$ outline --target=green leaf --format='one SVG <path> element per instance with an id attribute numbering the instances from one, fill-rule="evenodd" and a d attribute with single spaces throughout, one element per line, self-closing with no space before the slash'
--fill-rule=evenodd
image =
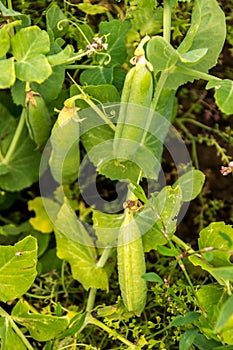
<path id="1" fill-rule="evenodd" d="M 165 245 L 172 236 L 176 230 L 176 221 L 182 202 L 182 197 L 181 190 L 178 185 L 174 190 L 171 186 L 167 186 L 158 193 L 160 194 L 154 194 L 144 207 L 139 213 L 137 217 L 137 223 L 141 226 L 141 230 L 144 247 L 144 251 L 147 252 L 160 246 Z"/>
<path id="2" fill-rule="evenodd" d="M 129 189 L 138 199 L 144 203 L 148 202 L 147 201 L 147 198 L 145 193 L 142 187 L 136 183 L 129 185 Z"/>
<path id="3" fill-rule="evenodd" d="M 154 272 L 149 272 L 147 273 L 142 275 L 142 278 L 147 281 L 150 282 L 155 282 L 160 284 L 164 284 L 164 282 L 159 275 Z"/>
<path id="4" fill-rule="evenodd" d="M 115 103 L 120 101 L 120 97 L 118 92 L 115 86 L 110 84 L 102 84 L 102 85 L 95 86 L 97 85 L 91 85 L 84 87 L 83 88 L 85 92 L 86 93 L 93 98 L 94 101 L 101 103 Z"/>
<path id="5" fill-rule="evenodd" d="M 226 26 L 224 13 L 221 9 L 216 0 L 199 0 L 195 1 L 193 10 L 192 14 L 191 25 L 184 39 L 181 43 L 178 49 L 179 53 L 182 54 L 192 50 L 201 49 L 205 48 L 208 49 L 204 59 L 195 68 L 196 70 L 205 71 L 216 65 L 218 57 L 223 47 L 226 35 Z"/>
<path id="6" fill-rule="evenodd" d="M 232 254 L 233 234 L 233 229 L 231 225 L 227 225 L 222 222 L 214 222 L 206 228 L 201 231 L 199 241 L 198 239 L 199 248 L 205 251 L 202 253 L 203 259 L 196 256 L 190 256 L 189 259 L 195 266 L 201 266 L 205 270 L 209 272 L 220 284 L 224 285 L 228 285 L 229 281 L 233 281 L 233 266 L 230 260 Z M 208 253 L 211 252 L 211 255 Z"/>
<path id="7" fill-rule="evenodd" d="M 4 302 L 17 298 L 21 296 L 29 289 L 33 282 L 37 274 L 36 270 L 37 256 L 37 240 L 33 237 L 29 236 L 18 242 L 13 246 L 0 246 L 0 299 Z"/>
<path id="8" fill-rule="evenodd" d="M 102 52 L 102 54 L 97 56 L 98 61 L 100 65 L 96 67 L 84 70 L 80 76 L 80 81 L 82 85 L 93 85 L 108 84 L 112 84 L 114 79 L 118 79 L 116 78 L 119 77 L 119 73 L 116 68 L 120 68 L 120 65 L 124 63 L 127 56 L 127 53 L 125 41 L 126 36 L 131 25 L 129 21 L 123 21 L 114 19 L 109 22 L 101 22 L 99 28 L 100 36 L 107 36 L 107 42 L 108 46 L 106 51 Z M 109 61 L 109 56 L 104 55 L 105 52 L 112 57 L 108 65 L 103 65 L 108 59 Z"/>
<path id="9" fill-rule="evenodd" d="M 26 83 L 22 81 L 18 80 L 16 80 L 14 84 L 11 88 L 11 93 L 12 99 L 14 103 L 14 104 L 18 105 L 25 106 L 26 94 Z"/>
<path id="10" fill-rule="evenodd" d="M 202 307 L 207 314 L 208 318 L 211 323 L 216 321 L 216 317 L 220 316 L 219 315 L 220 310 L 227 299 L 229 297 L 224 289 L 224 287 L 217 284 L 208 284 L 210 285 L 205 285 L 200 288 L 197 292 L 198 299 Z"/>
<path id="11" fill-rule="evenodd" d="M 0 3 L 0 9 L 1 11 L 3 16 L 5 17 L 9 17 L 21 15 L 21 13 L 17 11 L 12 10 L 14 9 L 9 9 L 4 6 L 1 0 Z"/>
<path id="12" fill-rule="evenodd" d="M 1 73 L 0 78 L 0 87 L 1 89 L 5 89 L 10 87 L 14 84 L 16 76 L 15 78 L 15 74 L 14 59 L 12 56 L 12 58 L 1 60 L 0 61 L 0 69 Z"/>
<path id="13" fill-rule="evenodd" d="M 26 301 L 19 300 L 17 304 L 13 308 L 11 316 L 12 316 L 14 321 L 22 325 L 27 328 L 32 338 L 38 341 L 47 341 L 54 338 L 62 332 L 68 325 L 68 318 L 36 313 L 31 313 L 30 308 Z"/>
<path id="14" fill-rule="evenodd" d="M 113 80 L 114 68 L 114 66 L 108 67 L 99 66 L 94 68 L 85 70 L 81 73 L 80 77 L 80 81 L 82 85 L 96 85 L 107 84 L 111 84 Z"/>
<path id="15" fill-rule="evenodd" d="M 190 64 L 179 63 L 177 68 L 175 67 L 173 71 L 169 74 L 164 88 L 171 89 L 177 89 L 177 87 L 189 81 L 193 81 L 194 79 L 199 78 L 198 71 L 204 72 L 208 72 L 209 69 L 216 65 L 219 54 L 220 54 L 224 44 L 226 35 L 226 23 L 224 14 L 216 0 L 195 0 L 192 14 L 191 25 L 184 39 L 177 50 L 182 55 L 190 51 L 201 49 L 204 50 L 208 49 L 207 53 L 196 63 L 192 67 L 192 72 L 187 69 Z M 193 72 L 197 70 L 197 75 Z"/>
<path id="16" fill-rule="evenodd" d="M 59 336 L 56 338 L 65 338 L 71 336 L 72 336 L 77 333 L 78 333 L 85 323 L 85 321 L 87 314 L 86 312 L 85 312 L 80 315 L 81 314 L 79 314 L 75 316 L 71 319 L 71 323 L 72 325 L 63 333 Z"/>
<path id="17" fill-rule="evenodd" d="M 24 81 L 33 81 L 41 83 L 45 80 L 51 75 L 52 71 L 45 54 L 49 52 L 50 48 L 50 44 L 49 37 L 46 31 L 41 30 L 39 27 L 35 26 L 24 28 L 19 31 L 15 34 L 11 40 L 12 48 L 12 52 L 14 56 L 17 61 L 16 66 L 16 74 L 18 78 Z M 20 41 L 20 45 L 18 44 Z"/>
<path id="18" fill-rule="evenodd" d="M 233 266 L 230 260 L 232 254 L 233 246 L 233 229 L 231 225 L 227 225 L 223 222 L 213 222 L 207 227 L 203 229 L 200 233 L 200 237 L 198 240 L 199 249 L 203 249 L 209 247 L 217 248 L 212 253 L 212 258 L 210 262 L 214 267 Z M 206 253 L 203 253 L 204 258 Z"/>
<path id="19" fill-rule="evenodd" d="M 0 332 L 1 346 L 1 350 L 8 350 L 12 349 L 17 350 L 24 350 L 28 349 L 26 347 L 19 336 L 14 332 L 9 322 L 9 320 L 5 317 L 0 319 Z"/>
<path id="20" fill-rule="evenodd" d="M 220 333 L 227 344 L 233 344 L 233 335 L 232 333 L 233 321 L 232 317 L 233 313 L 233 296 L 230 296 L 224 304 L 221 310 L 216 323 L 215 326 L 215 331 L 218 335 Z"/>
<path id="21" fill-rule="evenodd" d="M 76 5 L 79 9 L 88 15 L 94 15 L 106 13 L 108 11 L 106 7 L 102 6 L 97 4 L 93 5 L 90 3 L 81 3 Z"/>
<path id="22" fill-rule="evenodd" d="M 150 62 L 152 64 L 155 71 L 156 72 L 162 71 L 171 67 L 174 66 L 179 59 L 179 55 L 177 51 L 173 48 L 171 44 L 166 41 L 163 37 L 159 36 L 155 36 L 154 38 L 150 40 L 147 46 L 147 55 Z"/>
<path id="23" fill-rule="evenodd" d="M 50 44 L 49 37 L 46 31 L 42 30 L 36 26 L 29 26 L 31 27 L 24 28 L 19 31 L 12 37 L 11 41 L 12 47 L 12 51 L 13 55 L 17 61 L 23 61 L 35 56 L 48 53 L 50 49 Z"/>
<path id="24" fill-rule="evenodd" d="M 0 58 L 4 56 L 5 56 L 5 55 L 8 51 L 10 47 L 10 37 L 6 29 L 4 27 L 0 29 L 0 48 L 1 46 Z"/>
<path id="25" fill-rule="evenodd" d="M 101 36 L 107 35 L 107 39 L 108 47 L 106 52 L 111 56 L 110 66 L 117 64 L 118 65 L 123 64 L 127 56 L 127 53 L 125 39 L 131 26 L 130 21 L 125 20 L 125 21 L 115 19 L 108 22 L 103 22 L 105 21 L 100 22 L 99 31 Z M 98 58 L 102 61 L 103 57 L 104 56 Z"/>
<path id="26" fill-rule="evenodd" d="M 205 175 L 200 171 L 195 169 L 190 171 L 189 171 L 183 175 L 178 178 L 178 179 L 173 186 L 174 187 L 178 185 L 181 187 L 182 193 L 182 200 L 185 202 L 190 201 L 197 197 L 199 193 L 200 193 L 203 186 L 205 179 Z"/>
<path id="27" fill-rule="evenodd" d="M 81 283 L 86 290 L 90 288 L 95 288 L 108 289 L 108 278 L 104 269 L 96 266 L 97 255 L 94 246 L 93 248 L 94 243 L 92 241 L 88 232 L 81 222 L 77 218 L 75 214 L 66 202 L 62 207 L 58 215 L 58 218 L 55 223 L 55 232 L 57 244 L 57 254 L 60 259 L 65 259 L 70 263 L 73 277 Z"/>
<path id="28" fill-rule="evenodd" d="M 229 115 L 233 114 L 233 81 L 228 79 L 223 79 L 225 80 L 219 81 L 213 80 L 207 83 L 206 89 L 214 88 L 215 90 L 215 95 L 214 93 L 215 100 L 220 110 L 227 115 Z"/>
<path id="29" fill-rule="evenodd" d="M 226 291 L 225 287 L 218 284 L 209 284 L 201 287 L 197 292 L 197 296 L 202 309 L 204 311 L 196 324 L 201 331 L 205 334 L 207 338 L 212 339 L 219 341 L 219 338 L 214 331 L 214 329 L 216 322 L 219 317 L 222 308 L 224 304 L 228 299 L 229 297 Z M 196 338 L 195 343 L 199 340 Z M 213 348 L 209 349 L 212 350 Z"/>
<path id="30" fill-rule="evenodd" d="M 31 81 L 35 82 L 40 83 L 44 82 L 52 73 L 52 71 L 51 67 L 48 62 L 47 58 L 43 55 L 39 54 L 38 55 L 26 59 L 15 63 L 16 77 L 21 80 L 24 81 Z"/>
<path id="31" fill-rule="evenodd" d="M 17 226 L 13 224 L 9 224 L 1 226 L 0 227 L 0 234 L 6 236 L 17 236 L 22 233 L 29 232 L 29 228 L 31 228 L 31 225 L 27 222 L 23 222 L 22 224 L 18 225 Z"/>
<path id="32" fill-rule="evenodd" d="M 163 19 L 163 11 L 162 7 L 154 9 L 156 5 L 154 1 L 151 4 L 147 1 L 142 1 L 138 3 L 138 7 L 134 9 L 130 9 L 132 28 L 131 32 L 137 34 L 135 33 L 140 33 L 141 37 L 145 36 L 146 35 L 154 35 L 159 33 L 162 27 Z"/>
<path id="33" fill-rule="evenodd" d="M 17 122 L 15 118 L 14 118 L 5 106 L 1 103 L 0 104 L 0 108 L 1 112 L 0 117 L 0 126 L 1 124 L 0 133 L 0 141 L 1 139 L 0 145 L 1 149 L 0 147 L 2 157 L 4 156 L 11 142 L 12 138 L 12 131 L 16 130 Z"/>
<path id="34" fill-rule="evenodd" d="M 65 21 L 66 19 L 66 17 L 62 11 L 59 7 L 59 6 L 53 3 L 52 3 L 48 10 L 47 12 L 46 10 L 46 23 L 48 31 L 52 31 L 54 38 L 62 37 L 67 31 L 69 26 L 67 22 Z M 59 24 L 60 21 L 64 21 L 63 22 Z"/>
<path id="35" fill-rule="evenodd" d="M 39 152 L 35 150 L 35 144 L 30 138 L 27 132 L 26 126 L 25 125 L 18 140 L 17 145 L 10 157 L 5 164 L 8 168 L 8 172 L 6 174 L 0 175 L 1 188 L 6 190 L 13 191 L 18 191 L 29 186 L 33 183 L 38 180 L 40 159 L 41 156 Z M 4 119 L 6 118 L 1 114 L 0 116 L 1 126 L 10 121 Z M 15 128 L 10 131 L 10 132 L 8 141 L 14 134 Z M 4 155 L 6 154 L 6 150 L 4 150 Z"/>
<path id="36" fill-rule="evenodd" d="M 201 313 L 193 311 L 189 311 L 191 312 L 187 312 L 184 316 L 179 315 L 174 318 L 169 324 L 169 327 L 180 327 L 185 326 L 189 324 L 191 324 L 200 318 L 201 314 Z"/>
<path id="37" fill-rule="evenodd" d="M 67 63 L 67 60 L 73 56 L 74 52 L 73 46 L 71 45 L 67 45 L 64 49 L 56 54 L 55 54 L 48 56 L 48 61 L 51 66 L 55 66 L 60 65 Z"/>
<path id="38" fill-rule="evenodd" d="M 65 67 L 61 66 L 56 66 L 52 68 L 52 75 L 42 83 L 40 84 L 36 83 L 32 83 L 31 86 L 32 90 L 37 92 L 41 94 L 46 104 L 50 103 L 56 99 L 59 95 L 63 86 L 64 81 L 65 77 Z"/>
<path id="39" fill-rule="evenodd" d="M 180 339 L 179 346 L 179 350 L 190 350 L 193 343 L 198 333 L 198 329 L 193 329 L 195 328 L 187 330 L 183 333 Z"/>
<path id="40" fill-rule="evenodd" d="M 7 165 L 3 164 L 0 164 L 0 175 L 4 175 L 8 173 L 9 169 L 8 169 Z"/>
<path id="41" fill-rule="evenodd" d="M 214 350 L 212 349 L 219 350 L 226 350 L 226 349 L 225 345 L 223 349 L 223 346 L 222 348 L 220 342 L 214 341 L 216 340 L 208 339 L 202 334 L 197 334 L 197 335 L 193 343 L 199 350 Z"/>
<path id="42" fill-rule="evenodd" d="M 189 51 L 185 53 L 180 56 L 181 62 L 191 65 L 192 65 L 198 62 L 205 56 L 208 51 L 208 49 L 206 48 L 199 48 L 201 49 L 197 49 Z"/>
<path id="43" fill-rule="evenodd" d="M 115 246 L 117 245 L 117 240 L 119 232 L 120 226 L 121 226 L 124 219 L 124 214 L 108 214 L 101 212 L 97 210 L 93 210 L 93 226 L 95 230 L 97 238 L 98 238 L 98 247 Z"/>

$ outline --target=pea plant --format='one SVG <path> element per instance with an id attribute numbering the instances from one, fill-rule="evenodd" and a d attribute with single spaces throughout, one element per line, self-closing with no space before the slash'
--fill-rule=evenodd
<path id="1" fill-rule="evenodd" d="M 206 176 L 193 166 L 187 147 L 180 134 L 173 126 L 175 122 L 185 131 L 185 120 L 177 120 L 177 92 L 183 84 L 206 80 L 206 90 L 212 89 L 217 106 L 227 121 L 233 111 L 233 80 L 220 78 L 208 72 L 216 65 L 226 38 L 226 18 L 217 0 L 200 0 L 188 1 L 166 0 L 162 1 L 132 1 L 110 5 L 83 3 L 51 3 L 46 10 L 43 25 L 36 24 L 33 15 L 29 16 L 19 4 L 13 10 L 11 1 L 0 1 L 1 20 L 0 29 L 0 122 L 0 209 L 4 214 L 20 200 L 26 212 L 34 212 L 34 216 L 1 215 L 0 233 L 2 240 L 0 259 L 0 336 L 2 349 L 143 349 L 229 349 L 233 346 L 232 325 L 232 291 L 233 271 L 231 259 L 233 248 L 233 227 L 223 222 L 212 222 L 200 231 L 196 248 L 192 247 L 177 235 L 177 227 L 186 213 L 189 203 L 201 193 Z M 164 150 L 168 151 L 176 166 L 175 182 L 167 184 L 162 165 Z M 222 175 L 233 173 L 230 157 L 222 153 Z M 182 16 L 180 8 L 185 9 L 182 19 L 177 24 L 177 15 Z M 101 18 L 97 24 L 90 24 L 94 17 Z"/>

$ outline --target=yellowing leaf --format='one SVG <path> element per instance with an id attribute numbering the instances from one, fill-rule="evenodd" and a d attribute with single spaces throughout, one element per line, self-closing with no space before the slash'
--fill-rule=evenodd
<path id="1" fill-rule="evenodd" d="M 43 198 L 43 201 L 41 197 L 37 197 L 32 200 L 28 201 L 28 209 L 31 211 L 35 211 L 36 215 L 35 217 L 29 219 L 30 224 L 35 228 L 33 229 L 35 229 L 44 233 L 49 233 L 53 231 L 53 227 L 54 227 L 53 223 L 48 215 L 43 203 L 44 201 L 46 204 L 46 208 L 49 208 L 49 213 L 52 213 L 51 212 L 55 214 L 57 213 L 59 209 L 59 205 L 50 199 L 48 198 Z"/>

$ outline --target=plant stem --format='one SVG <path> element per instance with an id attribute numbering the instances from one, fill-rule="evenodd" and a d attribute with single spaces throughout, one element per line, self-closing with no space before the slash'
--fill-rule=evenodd
<path id="1" fill-rule="evenodd" d="M 2 162 L 3 163 L 7 165 L 11 157 L 14 152 L 18 142 L 23 130 L 25 123 L 25 112 L 23 108 L 17 127 L 10 145 L 4 158 Z"/>
<path id="2" fill-rule="evenodd" d="M 15 323 L 10 315 L 1 307 L 0 308 L 0 314 L 1 316 L 6 318 L 9 322 L 12 328 L 22 341 L 27 348 L 29 350 L 34 350 L 34 349 L 28 341 L 27 339 Z"/>
<path id="3" fill-rule="evenodd" d="M 168 76 L 168 71 L 164 70 L 161 74 L 161 75 L 157 83 L 155 90 L 153 99 L 151 103 L 150 107 L 153 111 L 155 110 L 160 96 L 165 83 Z"/>
<path id="4" fill-rule="evenodd" d="M 232 142 L 229 139 L 230 136 L 221 130 L 210 127 L 196 120 L 191 118 L 181 117 L 176 120 L 176 122 L 179 121 L 179 125 L 181 121 L 182 125 L 184 123 L 190 123 L 195 125 L 210 132 L 217 134 L 220 137 L 225 141 L 228 142 Z"/>
<path id="5" fill-rule="evenodd" d="M 171 239 L 170 241 L 169 239 L 169 243 L 171 247 L 171 248 L 177 251 L 177 254 L 176 259 L 180 267 L 186 278 L 189 285 L 190 286 L 193 293 L 196 298 L 196 293 L 194 287 L 190 278 L 186 270 L 185 266 L 181 257 L 182 256 L 178 254 L 178 251 L 174 245 Z M 177 237 L 176 236 L 176 241 L 180 243 L 178 243 L 179 246 L 182 242 L 183 247 L 185 245 L 187 251 L 187 247 L 189 251 L 191 250 L 184 242 Z M 175 241 L 173 236 L 173 238 L 171 238 Z"/>
<path id="6" fill-rule="evenodd" d="M 165 0 L 164 3 L 163 20 L 163 35 L 164 39 L 168 42 L 170 42 L 171 36 L 171 6 L 167 0 Z"/>
<path id="7" fill-rule="evenodd" d="M 195 251 L 188 245 L 182 240 L 178 237 L 175 234 L 174 236 L 173 234 L 172 239 L 178 246 L 183 248 L 183 250 L 184 248 L 186 252 L 191 253 L 195 253 Z"/>
<path id="8" fill-rule="evenodd" d="M 115 126 L 106 116 L 91 100 L 90 98 L 83 90 L 75 81 L 69 73 L 68 74 L 69 77 L 75 85 L 79 90 L 81 93 L 81 95 L 73 96 L 69 99 L 73 100 L 78 99 L 82 99 L 99 115 L 101 119 L 103 119 L 108 126 L 109 126 L 114 132 L 116 128 Z"/>
<path id="9" fill-rule="evenodd" d="M 8 0 L 7 5 L 8 5 L 8 9 L 12 9 L 11 10 L 13 9 L 12 4 L 12 0 Z"/>
<path id="10" fill-rule="evenodd" d="M 83 64 L 78 65 L 72 64 L 73 65 L 68 65 L 64 67 L 67 69 L 96 69 L 94 68 L 98 67 L 100 66 L 94 65 L 83 65 L 85 64 L 81 65 Z"/>
<path id="11" fill-rule="evenodd" d="M 119 340 L 123 343 L 130 347 L 130 349 L 135 349 L 135 345 L 131 342 L 129 341 L 114 330 L 110 328 L 103 323 L 97 319 L 92 317 L 93 316 L 89 316 L 87 319 L 87 324 L 91 324 L 95 325 L 99 327 L 105 331 L 111 336 Z"/>
<path id="12" fill-rule="evenodd" d="M 189 68 L 185 67 L 184 65 L 181 67 L 178 65 L 174 67 L 173 72 L 187 73 L 187 74 L 192 76 L 196 78 L 194 79 L 202 79 L 208 81 L 215 80 L 216 82 L 221 81 L 223 80 L 214 76 L 213 76 L 210 74 L 199 71 Z"/>
<path id="13" fill-rule="evenodd" d="M 87 303 L 86 310 L 87 312 L 91 312 L 91 310 L 93 310 L 95 299 L 97 291 L 97 289 L 95 288 L 91 288 L 89 292 Z"/>
<path id="14" fill-rule="evenodd" d="M 106 247 L 103 252 L 101 256 L 96 265 L 97 268 L 103 268 L 109 257 L 111 253 L 112 249 L 113 248 L 107 247 Z M 91 288 L 89 294 L 86 309 L 87 312 L 89 312 L 93 309 L 96 295 L 97 291 L 97 289 L 95 288 Z"/>
<path id="15" fill-rule="evenodd" d="M 192 145 L 192 157 L 194 161 L 195 165 L 195 167 L 199 169 L 199 163 L 197 153 L 196 143 L 196 139 L 189 131 L 184 125 L 180 119 L 177 119 L 176 122 L 179 126 L 181 130 L 185 133 L 190 140 Z"/>
<path id="16" fill-rule="evenodd" d="M 100 116 L 113 131 L 115 131 L 116 127 L 115 126 L 106 116 L 91 100 L 90 98 L 85 98 L 87 99 L 84 99 L 95 112 Z"/>

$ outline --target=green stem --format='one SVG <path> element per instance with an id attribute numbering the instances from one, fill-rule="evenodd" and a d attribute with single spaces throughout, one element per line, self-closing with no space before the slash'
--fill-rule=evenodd
<path id="1" fill-rule="evenodd" d="M 11 10 L 13 9 L 12 5 L 12 1 L 10 0 L 8 0 L 7 5 L 8 3 L 8 9 L 12 9 Z"/>
<path id="2" fill-rule="evenodd" d="M 91 100 L 90 98 L 85 98 L 87 99 L 84 99 L 95 112 L 99 115 L 112 130 L 115 131 L 116 127 L 106 116 Z"/>
<path id="3" fill-rule="evenodd" d="M 189 68 L 185 67 L 184 65 L 181 67 L 178 65 L 174 67 L 173 72 L 187 73 L 187 74 L 192 76 L 196 78 L 194 79 L 202 79 L 207 81 L 216 80 L 216 82 L 221 81 L 223 80 L 217 77 L 207 73 L 202 72 Z"/>
<path id="4" fill-rule="evenodd" d="M 196 143 L 196 139 L 189 131 L 184 125 L 181 121 L 181 119 L 177 119 L 176 122 L 179 126 L 181 130 L 185 133 L 190 140 L 192 145 L 192 156 L 195 166 L 195 167 L 199 169 L 199 163 L 197 153 Z"/>
<path id="5" fill-rule="evenodd" d="M 81 53 L 77 55 L 66 60 L 66 63 L 73 62 L 73 61 L 81 59 L 82 57 L 87 55 L 87 52 L 82 52 L 84 53 Z"/>
<path id="6" fill-rule="evenodd" d="M 223 131 L 216 128 L 217 129 L 215 129 L 204 124 L 196 120 L 191 118 L 181 117 L 176 120 L 177 122 L 177 120 L 183 124 L 184 123 L 190 123 L 195 125 L 210 132 L 217 134 L 220 137 L 225 141 L 228 142 L 230 142 L 229 137 L 229 135 L 224 132 Z"/>
<path id="7" fill-rule="evenodd" d="M 12 328 L 22 341 L 27 348 L 29 350 L 34 350 L 34 349 L 28 341 L 27 339 L 15 323 L 10 315 L 1 307 L 0 308 L 0 315 L 3 317 L 7 318 Z"/>
<path id="8" fill-rule="evenodd" d="M 61 277 L 63 289 L 65 293 L 66 296 L 68 296 L 68 292 L 65 284 L 65 269 L 66 261 L 64 260 L 62 260 L 61 271 Z"/>
<path id="9" fill-rule="evenodd" d="M 155 89 L 154 96 L 150 105 L 150 111 L 149 111 L 144 130 L 144 132 L 141 139 L 140 144 L 143 145 L 145 141 L 145 139 L 148 133 L 149 127 L 151 123 L 154 113 L 155 110 L 160 96 L 165 83 L 167 78 L 168 74 L 165 70 L 164 72 L 162 72 Z"/>
<path id="10" fill-rule="evenodd" d="M 194 287 L 190 278 L 187 272 L 184 264 L 182 258 L 179 257 L 179 253 L 177 249 L 174 245 L 172 241 L 173 240 L 169 240 L 169 245 L 170 243 L 171 248 L 177 251 L 177 254 L 176 259 L 189 285 L 190 286 L 194 296 L 196 297 L 196 293 Z M 178 245 L 182 243 L 183 246 L 185 243 L 183 241 L 179 240 L 179 244 Z M 186 244 L 185 246 L 189 248 L 189 252 L 190 250 L 190 249 Z M 178 238 L 177 236 L 177 240 L 178 242 Z"/>
<path id="11" fill-rule="evenodd" d="M 78 95 L 74 96 L 67 100 L 66 101 L 70 100 L 83 99 L 95 112 L 99 115 L 101 119 L 103 119 L 108 126 L 114 131 L 115 131 L 116 127 L 106 116 L 91 100 L 89 97 L 75 81 L 69 73 L 68 74 L 69 77 L 75 85 L 79 90 L 81 93 L 81 95 Z"/>
<path id="12" fill-rule="evenodd" d="M 2 163 L 7 164 L 8 164 L 9 161 L 16 148 L 17 145 L 20 137 L 22 133 L 25 123 L 25 113 L 24 108 L 23 110 L 20 117 L 15 133 L 12 140 L 7 152 L 2 162 Z"/>
<path id="13" fill-rule="evenodd" d="M 191 253 L 195 253 L 195 251 L 188 245 L 182 240 L 178 237 L 175 235 L 173 235 L 172 238 L 173 242 L 175 242 L 179 247 L 183 248 L 186 252 Z"/>
<path id="14" fill-rule="evenodd" d="M 129 341 L 114 330 L 110 328 L 103 323 L 97 319 L 92 317 L 93 316 L 88 316 L 87 319 L 87 324 L 91 324 L 95 325 L 99 327 L 108 333 L 110 336 L 115 338 L 119 340 L 124 344 L 130 347 L 131 350 L 135 349 L 135 345 L 131 342 Z"/>
<path id="15" fill-rule="evenodd" d="M 94 69 L 100 66 L 94 65 L 86 65 L 82 64 L 78 65 L 73 64 L 75 65 L 68 65 L 64 67 L 67 69 Z"/>
<path id="16" fill-rule="evenodd" d="M 166 81 L 168 76 L 169 72 L 164 70 L 161 74 L 159 79 L 155 88 L 154 96 L 152 101 L 150 107 L 153 111 L 155 110 L 160 96 Z"/>
<path id="17" fill-rule="evenodd" d="M 170 42 L 171 38 L 171 6 L 167 0 L 165 0 L 164 3 L 163 20 L 163 35 L 164 39 L 168 42 Z"/>
<path id="18" fill-rule="evenodd" d="M 107 261 L 111 253 L 112 249 L 113 248 L 106 247 L 103 252 L 101 256 L 96 265 L 97 268 L 103 268 Z M 87 312 L 91 312 L 92 308 L 93 310 L 96 295 L 97 291 L 97 289 L 95 288 L 91 288 L 89 294 L 86 309 Z"/>
<path id="19" fill-rule="evenodd" d="M 95 288 L 91 288 L 89 292 L 87 303 L 86 310 L 87 312 L 91 312 L 93 309 L 95 301 L 96 293 L 97 293 L 97 289 Z"/>

